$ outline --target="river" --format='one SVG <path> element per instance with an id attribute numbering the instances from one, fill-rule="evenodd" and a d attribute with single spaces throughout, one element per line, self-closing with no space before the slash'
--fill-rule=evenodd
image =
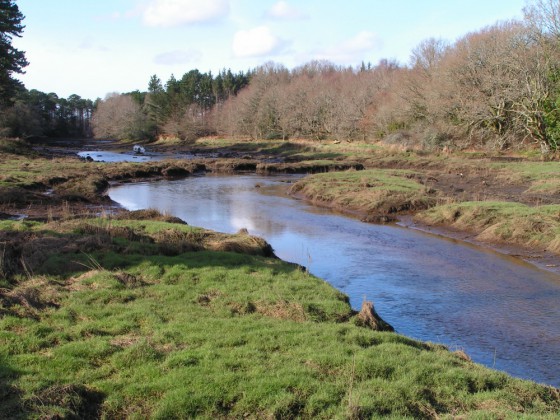
<path id="1" fill-rule="evenodd" d="M 560 276 L 537 268 L 521 260 L 455 240 L 450 240 L 411 229 L 392 225 L 373 225 L 311 206 L 302 201 L 286 197 L 286 184 L 296 178 L 288 176 L 270 177 L 251 175 L 221 176 L 210 175 L 185 179 L 127 184 L 110 188 L 109 196 L 128 210 L 154 208 L 181 218 L 192 225 L 232 233 L 244 228 L 268 241 L 280 258 L 306 266 L 315 275 L 324 279 L 349 296 L 352 306 L 359 309 L 363 299 L 373 300 L 380 315 L 400 333 L 420 340 L 441 343 L 453 350 L 462 349 L 475 361 L 520 377 L 560 387 Z"/>

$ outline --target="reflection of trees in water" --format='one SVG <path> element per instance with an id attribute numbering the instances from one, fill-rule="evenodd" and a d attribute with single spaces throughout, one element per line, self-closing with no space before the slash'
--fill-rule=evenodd
<path id="1" fill-rule="evenodd" d="M 208 228 L 219 225 L 224 229 L 235 231 L 244 228 L 248 229 L 250 234 L 263 235 L 279 234 L 285 231 L 286 226 L 274 220 L 275 196 L 271 194 L 261 195 L 255 187 L 257 181 L 253 178 L 232 177 L 226 178 L 206 177 L 202 178 L 190 178 L 179 181 L 167 181 L 144 184 L 131 187 L 129 197 L 136 203 L 147 208 L 155 208 L 181 218 L 190 224 Z M 131 200 L 123 199 L 123 203 Z"/>

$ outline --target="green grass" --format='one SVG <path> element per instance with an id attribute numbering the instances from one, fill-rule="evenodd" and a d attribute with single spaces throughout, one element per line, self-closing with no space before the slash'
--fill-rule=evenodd
<path id="1" fill-rule="evenodd" d="M 431 224 L 442 224 L 465 230 L 470 230 L 478 233 L 478 239 L 493 242 L 505 242 L 524 246 L 541 248 L 556 253 L 560 253 L 560 205 L 552 205 L 532 207 L 520 203 L 506 202 L 480 201 L 482 202 L 465 202 L 434 207 L 416 215 L 417 220 Z"/>
<path id="2" fill-rule="evenodd" d="M 529 180 L 533 181 L 540 180 L 552 177 L 557 178 L 560 176 L 558 169 L 559 165 L 558 162 L 514 162 L 512 163 L 493 163 L 491 166 L 502 170 L 504 176 L 511 174 L 518 177 L 522 180 Z"/>
<path id="3" fill-rule="evenodd" d="M 517 162 L 513 163 L 493 163 L 490 167 L 497 171 L 496 178 L 500 181 L 529 184 L 529 186 L 525 192 L 527 194 L 558 194 L 560 191 L 560 174 L 558 162 Z"/>
<path id="4" fill-rule="evenodd" d="M 247 235 L 224 235 L 172 222 L 172 217 L 137 211 L 124 218 L 80 218 L 48 223 L 0 221 L 0 411 L 7 418 L 238 418 L 333 418 L 406 417 L 553 418 L 560 408 L 558 391 L 481 367 L 437 345 L 418 342 L 396 334 L 375 332 L 358 326 L 346 297 L 319 279 L 302 272 L 300 268 L 272 258 L 265 242 Z M 99 181 L 160 175 L 171 165 L 193 170 L 187 162 L 140 164 L 96 164 L 67 159 L 39 159 L 23 145 L 0 140 L 2 169 L 0 187 L 10 191 L 9 200 L 32 188 L 53 188 L 61 197 L 79 193 L 93 199 L 99 195 Z M 431 194 L 415 180 L 416 171 L 376 171 L 331 173 L 309 178 L 322 201 L 334 190 L 333 199 L 344 197 L 339 205 L 371 210 L 398 208 L 407 196 L 419 203 Z M 281 154 L 311 165 L 333 164 L 332 159 L 350 159 L 431 167 L 441 165 L 441 158 L 430 161 L 413 153 L 386 153 L 375 146 L 355 144 L 289 144 L 283 141 L 247 146 L 246 150 Z"/>
<path id="5" fill-rule="evenodd" d="M 83 162 L 74 158 L 61 157 L 50 159 L 23 153 L 6 153 L 0 155 L 0 163 L 2 170 L 0 177 L 0 204 L 16 204 L 22 206 L 29 204 L 30 199 L 29 195 L 33 192 L 43 192 L 51 188 L 53 193 L 52 197 L 71 201 L 98 202 L 103 199 L 100 194 L 107 186 L 108 180 L 121 180 L 141 178 L 148 178 L 154 176 L 165 176 L 168 170 L 180 170 L 186 175 L 199 169 L 197 164 L 187 160 L 175 160 L 146 163 L 109 163 Z M 42 201 L 46 202 L 49 197 L 43 196 Z"/>
<path id="6" fill-rule="evenodd" d="M 560 177 L 558 178 L 551 178 L 534 181 L 531 186 L 523 193 L 527 194 L 537 194 L 556 195 L 560 195 Z"/>
<path id="7" fill-rule="evenodd" d="M 367 214 L 391 214 L 421 208 L 429 207 L 435 203 L 433 192 L 415 180 L 417 176 L 414 172 L 405 170 L 376 170 L 333 172 L 309 176 L 295 183 L 290 190 L 292 194 L 299 194 L 319 204 L 325 204 L 335 208 L 360 212 Z"/>
<path id="8" fill-rule="evenodd" d="M 138 254 L 133 243 L 173 228 L 183 232 L 199 230 L 183 225 L 137 220 L 111 220 L 112 228 L 128 227 L 138 235 L 118 244 L 127 246 L 117 252 L 105 243 L 89 252 L 89 267 L 82 266 L 54 275 L 45 270 L 39 275 L 14 277 L 1 295 L 0 342 L 0 412 L 11 418 L 35 418 L 100 416 L 106 418 L 295 418 L 360 418 L 376 416 L 417 417 L 468 415 L 476 417 L 506 417 L 520 415 L 552 418 L 560 408 L 558 391 L 478 366 L 436 345 L 415 341 L 393 333 L 381 333 L 357 326 L 346 297 L 321 280 L 279 260 L 237 253 L 209 251 L 179 253 L 173 256 Z M 69 223 L 27 226 L 35 236 L 77 234 L 79 226 Z M 107 220 L 87 221 L 107 229 Z M 22 223 L 12 222 L 12 228 L 20 230 Z M 62 252 L 53 248 L 53 257 Z"/>

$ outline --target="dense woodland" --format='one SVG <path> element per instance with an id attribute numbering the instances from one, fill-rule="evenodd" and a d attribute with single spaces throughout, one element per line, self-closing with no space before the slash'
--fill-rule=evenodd
<path id="1" fill-rule="evenodd" d="M 560 138 L 560 2 L 553 0 L 537 0 L 524 9 L 524 18 L 520 21 L 505 21 L 465 35 L 452 43 L 439 39 L 425 39 L 412 51 L 409 63 L 403 64 L 388 60 L 355 68 L 341 67 L 328 62 L 311 62 L 291 70 L 277 63 L 267 63 L 255 69 L 234 74 L 231 70 L 223 70 L 216 75 L 191 70 L 178 79 L 173 76 L 164 84 L 155 74 L 148 82 L 146 91 L 110 94 L 94 102 L 73 95 L 66 99 L 18 86 L 14 95 L 0 108 L 0 134 L 18 136 L 41 135 L 94 135 L 101 138 L 134 139 L 175 138 L 188 141 L 204 135 L 214 134 L 255 139 L 292 138 L 349 141 L 377 141 L 427 149 L 460 148 L 514 149 L 539 147 L 543 153 L 557 150 Z"/>
<path id="2" fill-rule="evenodd" d="M 544 153 L 557 149 L 560 138 L 559 106 L 560 102 L 560 2 L 551 0 L 541 0 L 526 8 L 524 20 L 504 22 L 467 34 L 452 44 L 438 39 L 429 39 L 422 42 L 413 50 L 407 67 L 388 61 L 355 69 L 344 69 L 328 63 L 311 63 L 290 71 L 278 65 L 265 65 L 256 71 L 249 86 L 214 110 L 214 127 L 219 133 L 260 138 L 279 137 L 283 138 L 302 137 L 315 139 L 360 140 L 376 140 L 430 149 L 449 147 L 480 147 L 498 149 L 539 146 Z"/>
<path id="3" fill-rule="evenodd" d="M 72 95 L 67 98 L 60 98 L 54 93 L 46 93 L 35 90 L 27 90 L 22 88 L 12 100 L 11 106 L 0 113 L 0 135 L 4 136 L 27 137 L 31 136 L 72 137 L 86 137 L 92 135 L 91 120 L 95 106 L 94 102 L 88 99 L 84 99 L 77 95 Z"/>
<path id="4" fill-rule="evenodd" d="M 173 76 L 163 85 L 160 79 L 154 74 L 149 81 L 147 92 L 136 91 L 123 94 L 114 93 L 108 95 L 103 101 L 98 101 L 92 123 L 95 135 L 102 138 L 137 139 L 168 137 L 188 140 L 214 133 L 216 129 L 211 114 L 248 85 L 253 73 L 240 72 L 235 74 L 230 70 L 222 70 L 216 77 L 210 73 L 202 73 L 197 70 L 192 70 L 177 79 Z"/>

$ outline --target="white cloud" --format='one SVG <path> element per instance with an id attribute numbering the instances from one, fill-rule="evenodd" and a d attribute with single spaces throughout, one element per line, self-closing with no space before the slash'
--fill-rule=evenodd
<path id="1" fill-rule="evenodd" d="M 314 54 L 315 58 L 329 60 L 338 63 L 350 64 L 365 58 L 364 56 L 372 52 L 381 48 L 382 43 L 376 34 L 368 31 L 360 31 L 357 35 L 338 44 L 320 51 Z"/>
<path id="2" fill-rule="evenodd" d="M 308 18 L 309 17 L 306 13 L 299 9 L 295 7 L 290 5 L 285 1 L 278 1 L 268 10 L 267 15 L 272 18 L 279 19 L 289 19 L 291 20 Z"/>
<path id="3" fill-rule="evenodd" d="M 260 26 L 249 30 L 243 30 L 239 31 L 234 35 L 233 44 L 233 52 L 236 57 L 258 57 L 277 53 L 287 44 L 283 40 L 274 35 L 267 26 Z"/>
<path id="4" fill-rule="evenodd" d="M 380 44 L 376 34 L 366 31 L 362 31 L 352 38 L 348 40 L 342 44 L 344 48 L 351 52 L 361 52 L 370 50 L 379 46 Z"/>
<path id="5" fill-rule="evenodd" d="M 168 27 L 186 24 L 207 22 L 216 20 L 224 17 L 228 15 L 230 9 L 229 0 L 152 0 L 146 7 L 143 12 L 143 19 L 146 25 L 157 27 Z"/>
<path id="6" fill-rule="evenodd" d="M 202 58 L 202 54 L 199 50 L 190 49 L 188 50 L 175 50 L 159 54 L 154 57 L 154 63 L 162 65 L 170 65 L 185 64 L 195 62 Z"/>

